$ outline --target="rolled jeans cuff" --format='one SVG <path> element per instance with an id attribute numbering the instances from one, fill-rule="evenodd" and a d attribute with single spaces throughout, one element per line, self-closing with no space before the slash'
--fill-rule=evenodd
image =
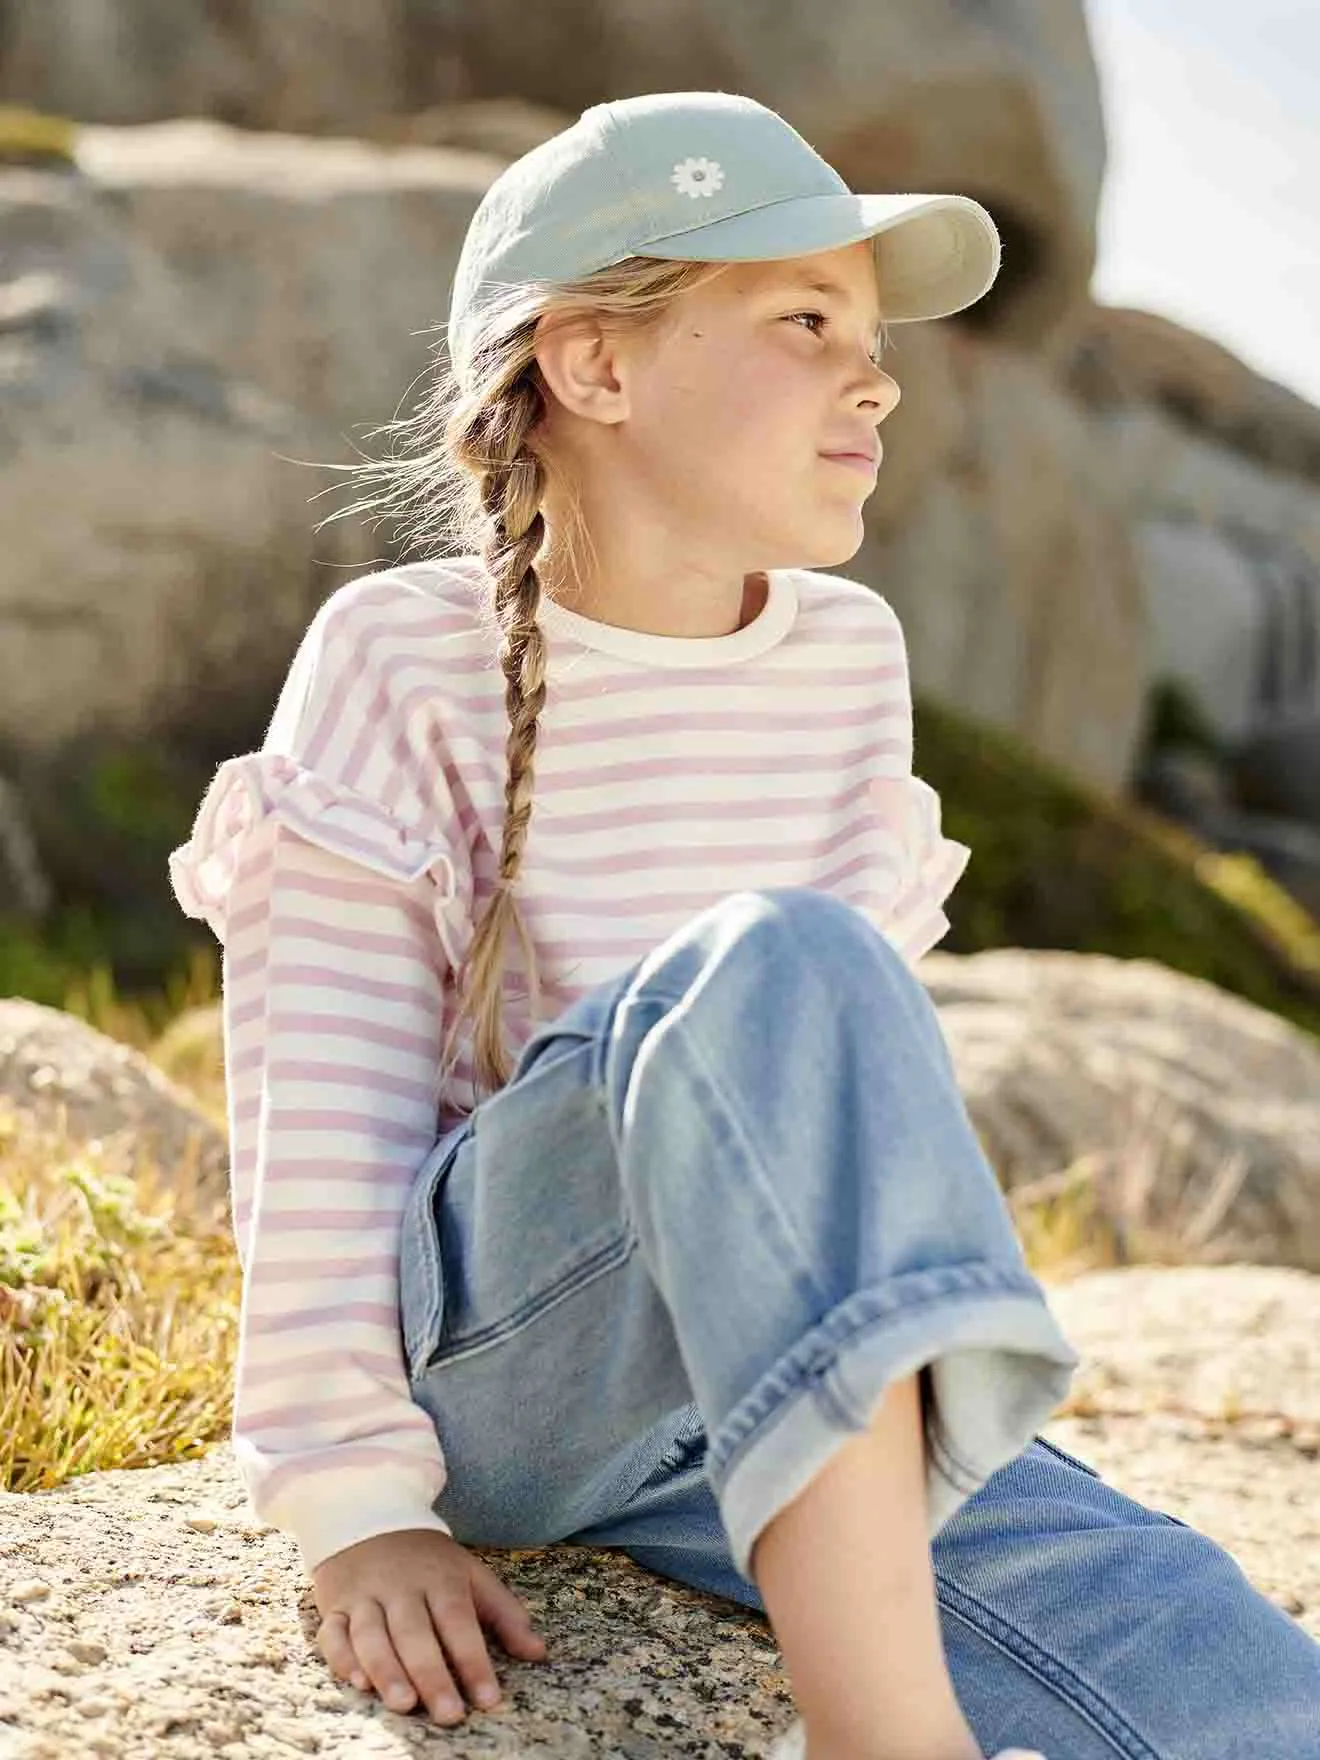
<path id="1" fill-rule="evenodd" d="M 866 1430 L 887 1387 L 929 1364 L 943 1449 L 939 1460 L 926 1453 L 926 1527 L 929 1540 L 984 1481 L 1025 1449 L 1065 1396 L 1080 1359 L 1054 1318 L 1039 1282 L 1028 1273 L 975 1260 L 905 1273 L 847 1296 L 796 1342 L 736 1405 L 709 1441 L 706 1466 L 739 1572 L 751 1582 L 751 1549 L 762 1528 L 804 1489 L 846 1437 Z M 965 1489 L 945 1476 L 951 1466 Z"/>

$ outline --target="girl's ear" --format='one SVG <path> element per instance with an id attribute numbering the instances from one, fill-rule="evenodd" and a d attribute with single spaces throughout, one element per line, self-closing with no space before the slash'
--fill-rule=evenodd
<path id="1" fill-rule="evenodd" d="M 608 336 L 597 318 L 586 312 L 539 319 L 536 330 L 535 358 L 548 388 L 567 410 L 586 419 L 612 424 L 623 420 L 629 412 L 620 338 Z"/>

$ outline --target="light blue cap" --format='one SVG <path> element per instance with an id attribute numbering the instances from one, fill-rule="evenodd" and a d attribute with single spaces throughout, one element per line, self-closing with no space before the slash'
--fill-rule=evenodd
<path id="1" fill-rule="evenodd" d="M 591 106 L 576 122 L 509 164 L 488 187 L 469 225 L 451 286 L 447 341 L 454 370 L 464 379 L 478 318 L 503 289 L 533 281 L 576 279 L 632 255 L 700 261 L 770 260 L 827 251 L 869 236 L 875 240 L 880 307 L 886 323 L 938 318 L 960 311 L 984 295 L 998 275 L 1000 236 L 990 213 L 969 196 L 941 193 L 856 193 L 782 116 L 753 98 L 717 91 L 647 93 Z"/>

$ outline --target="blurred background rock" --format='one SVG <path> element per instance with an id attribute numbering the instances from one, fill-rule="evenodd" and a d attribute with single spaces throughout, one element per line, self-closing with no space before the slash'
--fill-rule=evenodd
<path id="1" fill-rule="evenodd" d="M 1082 0 L 951 0 L 916 8 L 858 0 L 785 6 L 768 32 L 754 0 L 668 0 L 663 31 L 641 0 L 566 0 L 530 13 L 507 0 L 278 0 L 217 6 L 213 0 L 9 0 L 0 43 L 0 631 L 0 989 L 54 1003 L 92 959 L 130 990 L 156 987 L 209 956 L 169 897 L 164 862 L 219 760 L 259 741 L 291 652 L 317 604 L 345 578 L 405 554 L 392 533 L 345 518 L 316 532 L 367 432 L 419 397 L 439 361 L 449 279 L 471 212 L 500 167 L 604 97 L 699 86 L 744 91 L 781 110 L 858 189 L 960 190 L 986 203 L 1004 238 L 1003 270 L 991 294 L 955 320 L 896 327 L 891 367 L 903 387 L 861 550 L 843 570 L 883 591 L 905 620 L 918 700 L 918 766 L 944 794 L 949 828 L 974 846 L 944 949 L 1062 948 L 1159 959 L 1320 1029 L 1320 411 L 1210 341 L 1150 312 L 1097 305 L 1090 293 L 1107 147 L 1101 84 Z"/>

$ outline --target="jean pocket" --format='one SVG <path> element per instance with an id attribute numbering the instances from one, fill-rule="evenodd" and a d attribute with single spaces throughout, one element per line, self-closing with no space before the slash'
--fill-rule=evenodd
<path id="1" fill-rule="evenodd" d="M 1094 1477 L 1101 1477 L 1099 1471 L 1092 1466 L 1067 1452 L 1038 1434 L 1035 1439 L 1037 1443 L 1067 1463 Z"/>
<path id="2" fill-rule="evenodd" d="M 505 1087 L 485 1099 L 472 1116 L 472 1129 L 442 1185 L 435 1190 L 432 1212 L 421 1213 L 420 1228 L 432 1227 L 437 1282 L 444 1292 L 430 1339 L 416 1338 L 413 1375 L 506 1343 L 599 1278 L 623 1264 L 637 1245 L 626 1211 L 605 1099 L 591 1077 L 595 1047 L 592 1038 L 564 1033 L 541 1044 Z M 567 1310 L 559 1316 L 565 1360 L 573 1357 L 572 1316 Z"/>
<path id="3" fill-rule="evenodd" d="M 417 1381 L 426 1353 L 440 1332 L 445 1302 L 443 1271 L 436 1220 L 438 1202 L 464 1143 L 469 1140 L 472 1120 L 468 1117 L 438 1139 L 419 1168 L 408 1193 L 401 1218 L 398 1263 L 398 1306 L 399 1324 L 409 1381 Z"/>

